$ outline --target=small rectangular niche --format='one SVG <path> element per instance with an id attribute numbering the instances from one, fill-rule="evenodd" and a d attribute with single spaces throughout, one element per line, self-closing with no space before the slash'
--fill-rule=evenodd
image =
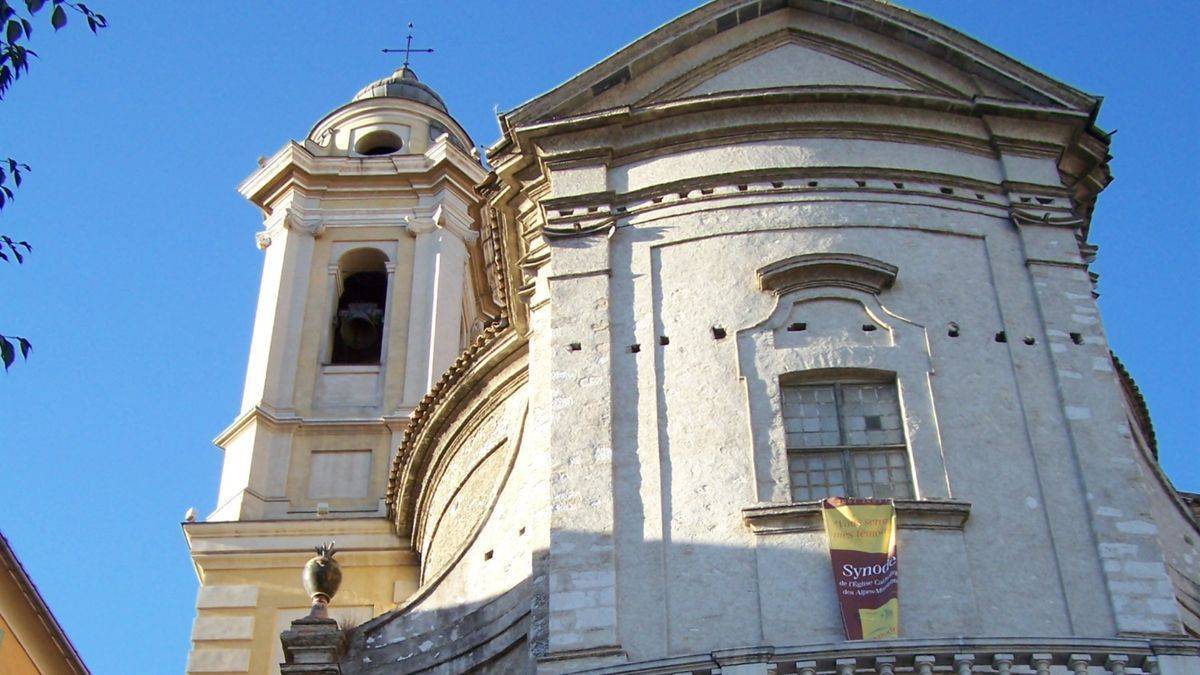
<path id="1" fill-rule="evenodd" d="M 803 322 L 795 322 L 790 324 L 787 328 L 787 332 L 801 332 L 807 330 L 807 323 Z"/>
<path id="2" fill-rule="evenodd" d="M 372 452 L 368 450 L 322 450 L 311 453 L 310 473 L 307 496 L 312 499 L 352 499 L 368 497 Z"/>

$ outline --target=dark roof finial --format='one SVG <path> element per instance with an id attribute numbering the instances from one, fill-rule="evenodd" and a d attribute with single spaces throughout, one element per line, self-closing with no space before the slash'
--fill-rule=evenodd
<path id="1" fill-rule="evenodd" d="M 382 49 L 382 53 L 404 53 L 404 59 L 401 70 L 409 70 L 410 58 L 412 53 L 433 53 L 435 49 L 429 48 L 422 48 L 416 49 L 412 48 L 413 33 L 412 35 L 413 23 L 409 22 L 407 26 L 409 30 L 406 40 L 406 46 L 402 49 L 394 49 L 386 48 Z"/>

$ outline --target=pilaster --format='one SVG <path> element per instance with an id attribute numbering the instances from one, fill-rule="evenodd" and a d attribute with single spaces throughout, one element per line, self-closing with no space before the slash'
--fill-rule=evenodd
<path id="1" fill-rule="evenodd" d="M 549 388 L 553 411 L 550 421 L 551 518 L 548 584 L 549 596 L 549 648 L 545 660 L 572 660 L 571 670 L 584 658 L 588 663 L 621 656 L 617 626 L 613 496 L 611 343 L 609 321 L 609 255 L 607 238 L 593 237 L 565 241 L 554 248 L 545 281 L 550 312 L 549 357 Z"/>
<path id="2" fill-rule="evenodd" d="M 287 201 L 277 206 L 264 223 L 266 236 L 256 239 L 264 251 L 264 269 L 255 319 L 242 406 L 243 412 L 261 404 L 275 410 L 289 410 L 293 407 L 292 393 L 294 389 L 311 265 L 315 238 L 323 233 L 323 226 L 319 220 L 306 216 L 304 199 L 297 195 L 290 195 Z"/>
<path id="3" fill-rule="evenodd" d="M 464 295 L 466 291 L 467 246 L 477 236 L 471 228 L 465 205 L 456 208 L 448 201 L 448 195 L 438 195 L 439 202 L 429 218 L 416 217 L 407 219 L 408 232 L 416 239 L 412 277 L 412 288 L 405 369 L 406 374 L 401 406 L 410 408 L 416 405 L 421 398 L 453 363 L 462 349 Z"/>
<path id="4" fill-rule="evenodd" d="M 1045 332 L 1054 383 L 1073 458 L 1086 501 L 1087 521 L 1097 548 L 1118 635 L 1179 634 L 1182 630 L 1154 521 L 1106 337 L 1102 327 L 1091 278 L 1078 250 L 1074 227 L 1053 224 L 1048 218 L 1038 221 L 1019 216 L 1014 219 L 1020 230 L 1037 308 Z"/>

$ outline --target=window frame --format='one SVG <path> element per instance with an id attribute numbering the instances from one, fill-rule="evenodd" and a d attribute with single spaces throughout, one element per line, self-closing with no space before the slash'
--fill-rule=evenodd
<path id="1" fill-rule="evenodd" d="M 791 468 L 793 456 L 808 454 L 836 454 L 840 457 L 846 494 L 842 495 L 829 494 L 803 501 L 810 501 L 833 497 L 861 498 L 859 484 L 855 474 L 854 455 L 875 452 L 898 451 L 904 460 L 903 470 L 906 481 L 905 488 L 907 495 L 893 495 L 892 499 L 914 499 L 916 494 L 915 479 L 898 383 L 895 377 L 871 377 L 850 375 L 840 378 L 804 378 L 800 373 L 791 373 L 780 378 L 779 390 L 781 419 L 785 426 L 785 448 L 788 482 L 787 488 L 789 499 L 796 501 L 796 489 Z M 901 442 L 895 443 L 855 445 L 847 443 L 848 430 L 844 416 L 845 403 L 844 388 L 848 385 L 890 385 L 895 395 L 896 411 L 900 419 Z M 834 412 L 839 443 L 833 445 L 792 447 L 787 438 L 786 422 L 788 418 L 783 412 L 784 398 L 788 389 L 831 387 L 834 393 Z"/>

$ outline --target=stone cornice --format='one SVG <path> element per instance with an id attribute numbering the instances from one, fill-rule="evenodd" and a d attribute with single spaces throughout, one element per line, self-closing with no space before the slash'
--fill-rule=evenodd
<path id="1" fill-rule="evenodd" d="M 333 539 L 337 541 L 339 559 L 345 567 L 369 566 L 418 565 L 418 558 L 405 542 L 396 536 L 386 518 L 380 517 L 351 518 L 289 519 L 254 521 L 219 521 L 182 523 L 182 527 L 192 560 L 199 574 L 225 569 L 242 570 L 249 568 L 299 569 L 312 554 L 312 546 Z"/>
<path id="2" fill-rule="evenodd" d="M 820 501 L 789 503 L 765 503 L 743 508 L 743 518 L 753 533 L 763 535 L 823 531 L 822 505 Z M 901 529 L 962 530 L 969 516 L 971 504 L 960 501 L 924 500 L 895 500 L 897 527 Z"/>
<path id="3" fill-rule="evenodd" d="M 463 177 L 461 189 L 473 193 L 473 186 L 484 179 L 488 173 L 475 160 L 445 139 L 441 139 L 421 155 L 396 155 L 366 158 L 316 156 L 301 144 L 292 140 L 238 185 L 238 193 L 264 209 L 270 201 L 270 195 L 278 192 L 278 186 L 290 180 L 298 181 L 309 190 L 320 190 L 313 182 L 345 181 L 355 179 L 373 179 L 403 177 L 410 180 L 417 176 L 429 176 L 426 182 L 433 184 L 433 175 L 451 168 Z M 407 183 L 402 186 L 405 192 L 412 193 L 415 186 Z M 371 185 L 371 190 L 378 194 L 379 185 Z"/>
<path id="4" fill-rule="evenodd" d="M 1018 103 L 978 96 L 970 98 L 910 91 L 858 87 L 820 86 L 816 87 L 782 87 L 765 90 L 710 94 L 642 106 L 625 106 L 563 117 L 516 127 L 511 132 L 515 138 L 525 141 L 569 130 L 573 132 L 615 124 L 625 126 L 685 115 L 763 106 L 828 103 L 861 105 L 870 104 L 905 107 L 977 117 L 1000 115 L 1021 119 L 1050 120 L 1077 125 L 1087 124 L 1090 119 L 1087 114 L 1051 106 Z"/>
<path id="5" fill-rule="evenodd" d="M 256 422 L 261 422 L 273 426 L 346 427 L 355 427 L 371 429 L 385 427 L 389 430 L 396 430 L 398 424 L 407 424 L 407 418 L 399 415 L 389 415 L 373 417 L 348 418 L 344 417 L 330 418 L 297 415 L 293 410 L 283 411 L 273 410 L 266 406 L 258 405 L 241 413 L 222 431 L 212 441 L 214 445 L 223 448 L 249 425 Z"/>
<path id="6" fill-rule="evenodd" d="M 1128 668 L 1140 668 L 1145 672 L 1157 672 L 1157 658 L 1171 655 L 1200 656 L 1200 641 L 1184 637 L 1127 637 L 1105 638 L 1066 637 L 1031 637 L 997 637 L 907 638 L 892 640 L 863 640 L 786 646 L 758 645 L 600 667 L 586 671 L 591 675 L 614 675 L 656 673 L 712 672 L 723 663 L 752 663 L 771 664 L 761 672 L 772 672 L 776 666 L 785 666 L 789 671 L 831 673 L 858 672 L 862 669 L 886 672 L 876 667 L 885 664 L 895 671 L 922 672 L 922 666 L 929 666 L 927 672 L 975 672 L 974 667 L 1005 666 L 1000 672 L 1035 672 L 1039 661 L 1047 670 L 1056 665 L 1055 670 L 1085 672 L 1089 665 L 1110 669 L 1117 662 Z M 1083 671 L 1073 667 L 1083 664 Z"/>

